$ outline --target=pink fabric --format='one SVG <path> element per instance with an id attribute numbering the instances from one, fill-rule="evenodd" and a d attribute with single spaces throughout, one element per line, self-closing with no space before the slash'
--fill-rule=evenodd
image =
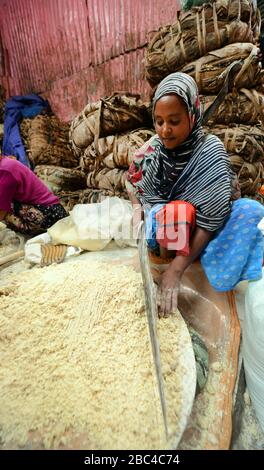
<path id="1" fill-rule="evenodd" d="M 48 206 L 59 203 L 59 200 L 46 186 L 31 170 L 16 160 L 6 157 L 0 157 L 0 210 L 11 212 L 11 202 L 16 201 L 36 205 L 41 205 Z"/>

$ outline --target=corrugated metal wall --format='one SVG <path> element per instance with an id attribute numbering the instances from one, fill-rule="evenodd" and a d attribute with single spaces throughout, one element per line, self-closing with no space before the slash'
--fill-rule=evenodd
<path id="1" fill-rule="evenodd" d="M 44 95 L 49 101 L 54 111 L 62 120 L 70 120 L 89 102 L 118 90 L 126 90 L 140 93 L 147 97 L 149 89 L 144 77 L 144 69 L 143 62 L 148 32 L 174 20 L 180 3 L 178 0 L 0 0 L 1 20 L 0 26 L 2 45 L 0 52 L 0 71 L 3 83 L 9 95 L 22 94 L 33 92 Z"/>

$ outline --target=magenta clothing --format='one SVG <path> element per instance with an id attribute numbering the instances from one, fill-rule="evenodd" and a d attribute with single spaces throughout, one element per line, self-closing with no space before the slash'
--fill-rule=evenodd
<path id="1" fill-rule="evenodd" d="M 7 157 L 0 157 L 0 210 L 8 212 L 12 211 L 11 202 L 16 201 L 28 204 L 49 206 L 59 203 L 59 200 L 36 175 L 27 167 L 18 161 Z"/>

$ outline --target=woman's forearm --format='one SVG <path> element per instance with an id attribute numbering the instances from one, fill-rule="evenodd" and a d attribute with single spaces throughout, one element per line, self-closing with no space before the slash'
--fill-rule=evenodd
<path id="1" fill-rule="evenodd" d="M 178 277 L 181 277 L 185 270 L 200 254 L 207 245 L 213 236 L 215 232 L 211 232 L 198 227 L 197 227 L 193 236 L 190 241 L 190 254 L 187 256 L 178 255 L 170 264 L 170 269 L 172 269 Z"/>

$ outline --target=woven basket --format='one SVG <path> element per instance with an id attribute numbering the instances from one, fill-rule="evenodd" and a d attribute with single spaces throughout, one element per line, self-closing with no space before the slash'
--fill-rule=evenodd
<path id="1" fill-rule="evenodd" d="M 53 115 L 39 115 L 32 119 L 26 119 L 22 120 L 20 127 L 22 138 L 29 158 L 33 165 L 47 164 L 61 166 L 67 168 L 72 168 L 78 166 L 78 159 L 74 156 L 69 143 L 69 124 L 60 122 L 57 117 Z"/>
<path id="2" fill-rule="evenodd" d="M 166 76 L 172 72 L 179 71 L 185 65 L 203 56 L 209 52 L 219 49 L 229 44 L 239 42 L 257 42 L 259 36 L 260 26 L 260 17 L 255 15 L 251 2 L 237 1 L 232 14 L 231 11 L 233 2 L 229 2 L 228 8 L 224 9 L 224 3 L 228 2 L 221 2 L 207 3 L 200 7 L 194 8 L 187 12 L 181 12 L 178 17 L 176 22 L 168 26 L 162 27 L 154 35 L 147 48 L 145 61 L 146 77 L 152 86 L 158 83 Z M 241 22 L 241 16 L 245 21 Z"/>
<path id="3" fill-rule="evenodd" d="M 228 153 L 239 155 L 246 161 L 250 163 L 261 160 L 264 161 L 264 132 L 260 126 L 233 125 L 227 128 L 225 125 L 219 125 L 211 128 L 207 127 L 204 127 L 205 132 L 214 134 L 222 141 Z"/>
<path id="4" fill-rule="evenodd" d="M 148 107 L 140 100 L 139 95 L 135 95 L 128 93 L 121 94 L 115 93 L 107 98 L 94 103 L 88 104 L 78 116 L 72 121 L 70 129 L 70 141 L 76 155 L 80 156 L 89 145 L 91 145 L 95 138 L 103 137 L 130 130 L 149 124 L 149 116 Z"/>
<path id="5" fill-rule="evenodd" d="M 85 172 L 100 168 L 104 166 L 111 169 L 116 168 L 122 168 L 127 169 L 133 160 L 134 154 L 155 132 L 151 130 L 142 128 L 125 134 L 110 136 L 102 138 L 95 142 L 85 150 L 84 154 L 80 159 L 80 166 Z"/>
<path id="6" fill-rule="evenodd" d="M 70 191 L 86 188 L 86 176 L 81 170 L 77 169 L 68 169 L 66 168 L 48 165 L 40 165 L 35 167 L 34 171 L 37 176 L 48 186 L 50 190 L 56 194 L 63 190 Z"/>

